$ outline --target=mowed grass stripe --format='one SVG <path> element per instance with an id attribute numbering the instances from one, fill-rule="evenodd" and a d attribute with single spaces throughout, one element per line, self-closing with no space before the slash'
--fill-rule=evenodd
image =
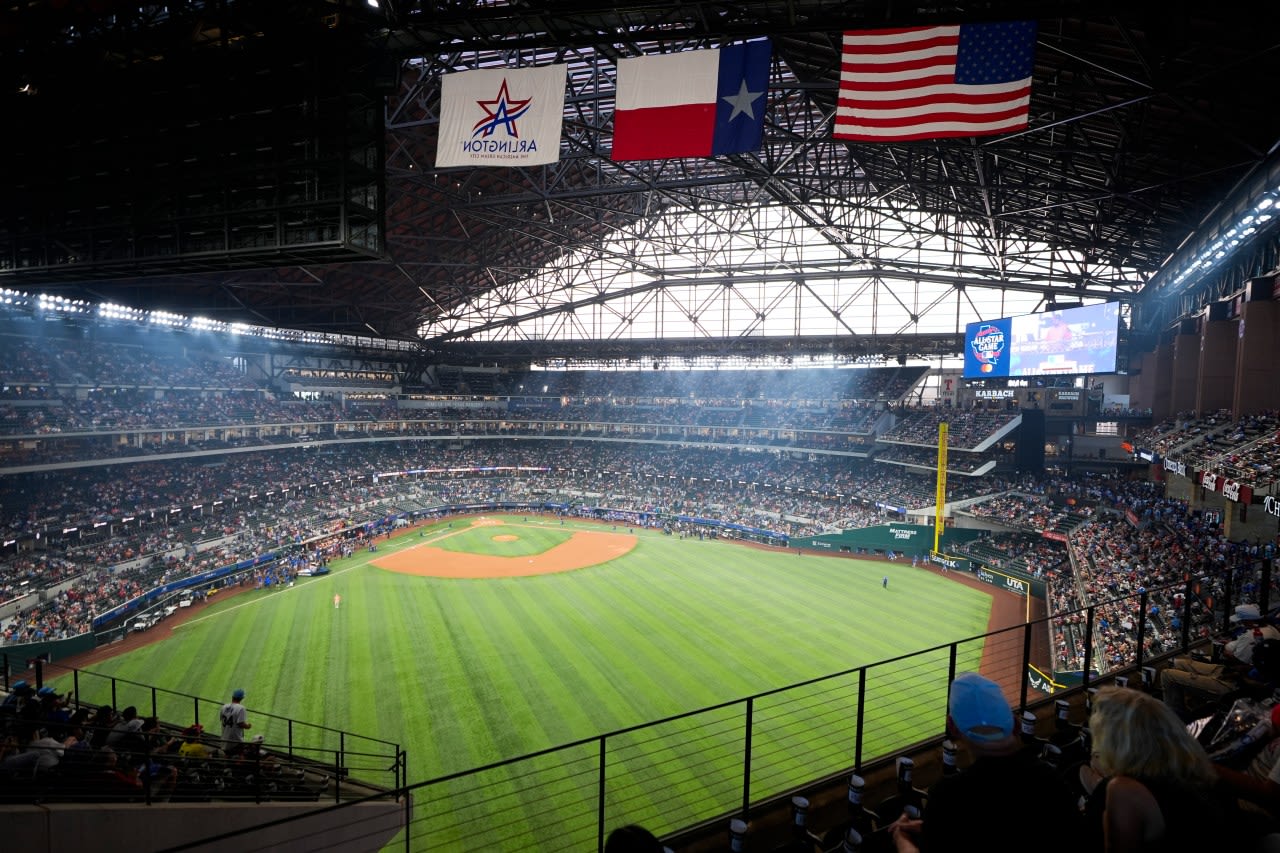
<path id="1" fill-rule="evenodd" d="M 757 576 L 747 561 L 727 567 L 713 559 L 714 551 L 699 547 L 716 543 L 686 541 L 681 570 L 672 574 L 671 581 L 655 584 L 635 575 L 627 575 L 635 580 L 627 599 L 646 601 L 653 612 L 662 614 L 666 630 L 675 633 L 685 641 L 684 666 L 704 674 L 702 694 L 685 710 L 723 698 L 737 698 L 788 682 L 773 677 L 786 666 L 787 654 L 780 650 L 776 633 L 787 634 L 799 621 L 794 613 L 765 607 L 765 600 L 772 592 L 756 597 L 756 583 L 769 584 L 768 576 Z"/>
<path id="2" fill-rule="evenodd" d="M 597 629 L 615 648 L 611 674 L 609 691 L 626 705 L 613 724 L 613 730 L 673 713 L 673 705 L 686 710 L 710 703 L 689 701 L 709 694 L 705 672 L 689 664 L 690 645 L 688 631 L 664 608 L 672 590 L 682 586 L 672 578 L 687 575 L 687 570 L 671 571 L 650 560 L 630 569 L 611 567 L 595 574 L 590 585 Z M 705 718 L 663 724 L 661 739 L 651 730 L 611 740 L 608 763 L 610 801 L 623 804 L 634 820 L 642 816 L 653 826 L 660 815 L 664 821 L 677 817 L 680 804 L 717 801 L 720 780 L 710 767 L 696 767 L 686 760 L 694 729 L 707 725 Z M 705 727 L 695 735 L 704 742 L 715 735 Z"/>
<path id="3" fill-rule="evenodd" d="M 741 696 L 772 689 L 850 665 L 847 657 L 828 643 L 832 624 L 815 619 L 805 600 L 798 600 L 795 591 L 797 569 L 792 570 L 783 553 L 774 554 L 743 548 L 731 563 L 725 560 L 719 543 L 693 543 L 686 571 L 676 581 L 682 591 L 675 602 L 680 620 L 708 653 L 706 669 L 727 668 L 743 677 Z M 837 587 L 814 592 L 813 598 L 841 595 Z M 789 558 L 797 563 L 806 558 Z"/>
<path id="4" fill-rule="evenodd" d="M 210 634 L 216 638 L 216 643 L 208 646 L 208 652 L 191 658 L 179 677 L 186 691 L 226 702 L 234 688 L 255 689 L 253 677 L 259 650 L 258 639 L 267 630 L 263 620 L 257 618 L 257 607 L 228 613 L 217 631 Z M 215 600 L 214 610 L 229 610 L 237 603 L 233 600 Z"/>
<path id="5" fill-rule="evenodd" d="M 346 590 L 340 609 L 325 611 L 333 616 L 333 629 L 345 648 L 338 656 L 344 665 L 338 669 L 342 674 L 338 683 L 329 685 L 329 695 L 333 697 L 332 711 L 338 719 L 363 719 L 372 722 L 384 720 L 384 710 L 378 707 L 384 693 L 401 688 L 389 688 L 387 661 L 400 659 L 405 656 L 407 647 L 403 639 L 387 629 L 386 612 L 399 606 L 396 594 L 398 584 L 356 584 L 374 570 L 366 568 L 344 578 Z M 385 732 L 389 727 L 376 724 L 357 732 Z M 352 762 L 368 763 L 369 759 L 355 757 Z M 351 745 L 352 750 L 361 751 L 361 745 Z"/>
<path id="6" fill-rule="evenodd" d="M 822 564 L 801 556 L 780 562 L 775 554 L 747 550 L 745 564 L 736 564 L 731 570 L 734 574 L 749 570 L 754 580 L 748 593 L 720 596 L 721 602 L 748 631 L 733 638 L 744 667 L 750 668 L 752 660 L 759 662 L 759 671 L 769 674 L 771 682 L 752 685 L 755 690 L 769 689 L 824 674 L 851 665 L 849 648 L 835 641 L 828 626 L 840 623 L 820 618 L 809 603 L 814 602 L 841 601 L 842 591 L 851 588 L 847 570 L 834 578 L 816 577 L 813 570 Z M 781 745 L 819 724 L 823 716 L 849 717 L 847 709 L 833 706 L 788 708 L 780 705 L 783 700 L 766 697 L 757 708 L 773 706 L 772 720 L 758 719 L 752 741 L 762 748 L 753 765 L 753 773 L 798 781 L 806 777 L 809 758 L 805 753 L 784 749 Z M 819 581 L 838 581 L 830 586 Z"/>
<path id="7" fill-rule="evenodd" d="M 287 616 L 282 618 L 282 612 L 297 606 L 297 596 L 281 597 L 284 593 L 275 590 L 263 594 L 266 598 L 262 607 L 240 608 L 232 617 L 246 639 L 246 647 L 254 650 L 251 656 L 242 657 L 240 669 L 232 676 L 236 683 L 229 683 L 221 695 L 228 697 L 233 686 L 246 688 L 245 704 L 251 710 L 272 710 L 282 707 L 292 708 L 278 689 L 278 679 L 291 649 L 297 654 L 300 650 L 288 634 L 284 623 L 290 621 Z M 283 739 L 284 732 L 272 732 L 273 725 L 283 725 L 283 722 L 269 721 L 259 714 L 249 720 L 255 729 L 245 736 L 261 734 L 268 736 L 274 741 Z"/>
<path id="8" fill-rule="evenodd" d="M 614 718 L 603 731 L 614 730 L 672 713 L 673 702 L 687 710 L 706 703 L 689 703 L 690 698 L 707 692 L 706 676 L 686 660 L 690 647 L 688 632 L 663 608 L 672 589 L 680 586 L 661 574 L 668 571 L 651 558 L 637 562 L 628 569 L 612 566 L 591 574 L 589 583 L 578 584 L 583 604 L 577 614 L 584 637 L 593 637 L 589 654 L 606 679 L 598 689 L 600 704 L 612 706 Z M 663 724 L 660 737 L 653 729 L 611 739 L 606 757 L 609 805 L 623 808 L 628 819 L 643 820 L 653 827 L 683 816 L 693 820 L 684 810 L 690 804 L 720 802 L 723 776 L 712 767 L 697 766 L 688 761 L 690 741 L 696 737 L 703 745 L 713 736 L 705 718 Z"/>
<path id="9" fill-rule="evenodd" d="M 393 603 L 385 603 L 376 618 L 385 635 L 386 648 L 382 652 L 383 659 L 375 670 L 379 675 L 374 706 L 377 722 L 376 731 L 378 736 L 402 745 L 406 726 L 421 726 L 425 721 L 429 693 L 418 688 L 424 685 L 426 674 L 420 669 L 423 650 L 418 626 L 411 621 L 426 587 L 418 578 L 401 576 L 385 587 Z M 410 681 L 403 684 L 391 682 L 385 673 L 401 669 L 387 666 L 385 661 L 403 661 L 403 672 Z"/>
<path id="10" fill-rule="evenodd" d="M 904 648 L 903 638 L 909 637 L 917 648 L 923 648 L 971 635 L 976 625 L 984 625 L 990 611 L 990 596 L 944 579 L 925 568 L 834 558 L 812 559 L 813 564 L 849 564 L 841 595 L 818 596 L 814 600 L 814 615 L 818 623 L 837 627 L 833 633 L 844 635 L 839 642 L 828 645 L 828 649 L 842 648 L 847 656 L 842 659 L 831 658 L 832 670 L 858 666 L 901 654 Z M 864 610 L 871 603 L 881 612 L 880 618 L 868 620 Z M 882 588 L 881 578 L 887 574 L 890 579 L 889 589 Z M 895 627 L 883 631 L 884 623 Z"/>
<path id="11" fill-rule="evenodd" d="M 466 582 L 433 580 L 424 585 L 424 596 L 418 599 L 417 622 L 423 648 L 415 653 L 417 664 L 409 671 L 422 673 L 409 689 L 419 695 L 427 710 L 428 724 L 422 729 L 406 731 L 404 741 L 416 748 L 409 756 L 411 771 L 410 779 L 432 778 L 490 762 L 498 754 L 488 736 L 476 731 L 474 721 L 481 718 L 488 701 L 482 693 L 484 684 L 467 635 L 456 631 L 451 607 L 452 588 Z M 393 671 L 404 672 L 406 668 L 402 664 Z"/>
<path id="12" fill-rule="evenodd" d="M 559 669 L 569 677 L 561 677 L 559 690 L 584 698 L 579 707 L 591 709 L 579 730 L 613 731 L 654 717 L 638 708 L 635 697 L 661 694 L 666 687 L 654 672 L 677 671 L 678 659 L 660 661 L 645 655 L 646 632 L 635 629 L 636 615 L 652 612 L 640 602 L 624 598 L 631 613 L 599 609 L 620 599 L 601 597 L 598 581 L 554 585 L 548 577 L 547 594 L 525 602 L 525 617 L 540 628 L 545 642 L 536 643 L 544 656 L 551 654 L 579 664 Z M 703 778 L 684 765 L 675 764 L 674 744 L 668 743 L 620 767 L 611 759 L 609 776 L 625 784 L 628 780 L 652 777 L 654 762 L 668 765 L 667 784 L 675 787 L 684 795 L 704 802 L 708 793 Z M 618 671 L 618 661 L 641 661 L 627 672 Z M 554 608 L 540 606 L 549 600 L 554 586 L 559 601 Z M 662 623 L 650 624 L 651 636 L 662 636 Z"/>
<path id="13" fill-rule="evenodd" d="M 583 654 L 590 643 L 581 643 L 576 631 L 571 638 L 566 631 L 577 606 L 574 595 L 581 585 L 556 576 L 501 582 L 483 599 L 492 606 L 486 619 L 505 618 L 519 625 L 524 641 L 521 657 L 508 667 L 533 708 L 554 704 L 560 713 L 551 716 L 540 714 L 548 745 L 572 741 L 578 732 L 599 730 L 598 722 L 586 711 L 604 706 L 607 697 L 600 671 L 592 666 Z M 589 813 L 595 808 L 597 781 L 594 762 L 563 763 L 563 756 L 552 756 L 538 761 L 552 766 L 548 773 L 560 782 L 550 791 L 534 792 L 523 779 L 513 778 L 515 792 L 523 801 L 526 812 L 535 816 L 529 825 L 548 836 L 567 840 L 583 828 L 569 816 Z M 563 702 L 565 696 L 579 697 L 579 702 Z M 548 674 L 538 680 L 530 675 L 539 672 Z M 594 747 L 585 750 L 594 757 Z"/>
<path id="14" fill-rule="evenodd" d="M 331 688 L 330 675 L 335 669 L 338 656 L 335 646 L 341 642 L 341 623 L 336 622 L 329 602 L 332 584 L 313 584 L 298 589 L 295 605 L 301 642 L 289 645 L 296 651 L 284 670 L 291 676 L 280 681 L 282 694 L 277 697 L 278 705 L 267 706 L 273 709 L 279 707 L 297 708 L 293 713 L 300 719 L 331 725 L 339 718 L 327 711 L 327 697 Z M 314 709 L 306 710 L 297 707 L 299 703 L 316 697 L 318 685 L 323 685 L 326 707 L 321 715 L 315 715 Z M 374 734 L 366 730 L 360 731 L 366 734 Z"/>
<path id="15" fill-rule="evenodd" d="M 504 722 L 526 735 L 532 749 L 540 749 L 570 739 L 556 736 L 568 730 L 560 726 L 564 714 L 574 714 L 561 697 L 582 694 L 566 693 L 558 669 L 564 661 L 553 662 L 542 654 L 528 622 L 511 608 L 511 580 L 494 582 L 472 582 L 465 600 L 466 609 L 459 612 L 472 621 L 478 637 L 476 648 L 487 660 L 487 666 L 496 694 L 495 703 L 489 710 L 490 725 L 505 729 Z M 557 713 L 553 715 L 541 714 L 540 709 L 555 708 Z"/>
<path id="16" fill-rule="evenodd" d="M 633 658 L 637 660 L 656 638 L 688 637 L 690 631 L 705 623 L 708 617 L 706 609 L 724 608 L 723 612 L 741 611 L 745 606 L 735 594 L 723 594 L 727 575 L 718 571 L 715 564 L 705 565 L 703 558 L 710 551 L 685 547 L 685 566 L 664 582 L 652 583 L 653 575 L 646 576 L 642 585 L 625 591 L 621 598 L 642 612 L 661 613 L 663 608 L 656 602 L 647 603 L 644 597 L 657 594 L 667 599 L 671 588 L 681 589 L 680 601 L 693 603 L 682 620 L 674 617 L 669 607 L 660 621 L 641 637 L 633 648 Z M 782 619 L 770 615 L 757 620 L 749 616 L 734 619 L 733 630 L 717 638 L 725 647 L 712 657 L 720 668 L 731 662 L 749 672 L 756 671 L 774 675 L 783 671 L 795 653 L 770 633 Z M 706 767 L 688 771 L 695 777 L 693 785 L 680 791 L 684 799 L 698 801 L 698 793 L 710 794 L 706 783 L 714 777 L 733 776 L 740 765 L 736 756 L 722 763 L 718 769 Z M 672 749 L 631 760 L 627 766 L 640 779 L 652 777 L 655 770 L 671 771 L 660 766 Z M 724 755 L 730 755 L 741 742 L 742 732 L 734 731 L 727 735 L 734 743 L 725 743 Z M 691 729 L 703 724 L 701 720 L 692 720 L 676 725 Z M 687 661 L 678 661 L 674 672 L 683 672 Z M 739 695 L 745 696 L 755 684 L 748 684 Z M 706 736 L 705 730 L 697 734 L 689 730 L 689 737 Z M 738 565 L 729 573 L 737 575 L 744 568 Z M 680 739 L 676 736 L 670 738 L 673 744 Z M 699 641 L 698 648 L 708 645 Z M 626 576 L 635 579 L 635 572 Z M 650 670 L 646 663 L 639 665 Z"/>
<path id="17" fill-rule="evenodd" d="M 493 589 L 479 589 L 486 584 L 468 582 L 464 594 L 456 597 L 451 615 L 465 623 L 461 631 L 469 636 L 472 652 L 481 660 L 488 679 L 482 694 L 481 717 L 474 722 L 488 734 L 497 755 L 520 754 L 512 750 L 534 751 L 554 744 L 542 721 L 547 709 L 561 710 L 564 698 L 544 694 L 531 670 L 524 666 L 530 645 L 528 636 L 498 599 Z M 536 788 L 523 778 L 530 770 L 529 766 L 519 765 L 491 771 L 486 793 L 488 807 L 505 827 L 526 827 L 541 822 L 544 809 L 539 804 Z M 493 637 L 503 637 L 500 644 Z"/>
<path id="18" fill-rule="evenodd" d="M 581 697 L 579 702 L 561 705 L 563 711 L 554 722 L 558 725 L 548 733 L 551 742 L 570 740 L 575 731 L 606 731 L 616 726 L 619 716 L 616 711 L 617 695 L 609 679 L 608 660 L 598 654 L 597 644 L 605 638 L 591 633 L 577 615 L 582 603 L 579 597 L 587 587 L 579 583 L 556 583 L 554 578 L 538 578 L 529 583 L 502 585 L 494 596 L 505 608 L 509 617 L 520 624 L 528 640 L 526 654 L 537 661 L 529 661 L 533 668 L 550 673 L 554 677 L 539 682 L 536 689 L 545 695 Z"/>
<path id="19" fill-rule="evenodd" d="M 291 700 L 307 692 L 301 679 L 302 659 L 314 654 L 311 647 L 312 639 L 297 617 L 301 609 L 302 597 L 286 587 L 283 591 L 273 591 L 259 608 L 244 608 L 238 612 L 237 618 L 245 618 L 266 628 L 266 634 L 258 646 L 257 666 L 262 673 L 271 673 L 273 677 L 266 679 L 255 673 L 247 690 L 245 705 L 256 710 L 249 722 L 254 727 L 245 737 L 261 735 L 270 743 L 286 743 L 290 737 L 284 722 L 271 719 L 256 711 L 263 708 L 277 714 L 279 708 L 292 706 Z"/>

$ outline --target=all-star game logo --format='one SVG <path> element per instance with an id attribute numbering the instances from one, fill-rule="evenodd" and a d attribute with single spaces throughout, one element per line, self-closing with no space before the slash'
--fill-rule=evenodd
<path id="1" fill-rule="evenodd" d="M 1004 331 L 998 327 L 991 325 L 983 325 L 975 333 L 970 343 L 974 356 L 980 363 L 980 372 L 985 373 L 992 373 L 1006 348 L 1006 337 Z"/>
<path id="2" fill-rule="evenodd" d="M 496 96 L 493 100 L 476 100 L 477 104 L 485 115 L 472 126 L 472 138 L 463 142 L 463 149 L 471 154 L 495 157 L 524 155 L 538 151 L 537 139 L 521 139 L 517 123 L 532 107 L 533 98 L 518 99 L 511 96 L 505 77 Z M 495 132 L 502 130 L 504 135 L 495 137 Z"/>

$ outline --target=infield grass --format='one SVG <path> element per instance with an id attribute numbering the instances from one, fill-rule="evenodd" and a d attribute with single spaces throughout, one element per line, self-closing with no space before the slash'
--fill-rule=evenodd
<path id="1" fill-rule="evenodd" d="M 570 539 L 573 531 L 559 528 L 524 525 L 518 530 L 518 535 L 512 532 L 514 528 L 503 526 L 488 526 L 474 527 L 456 532 L 447 530 L 432 541 L 433 547 L 455 552 L 505 557 L 523 557 L 542 553 Z M 505 536 L 511 536 L 511 540 L 501 541 Z"/>
<path id="2" fill-rule="evenodd" d="M 411 783 L 767 692 L 986 632 L 991 597 L 912 566 L 766 550 L 640 531 L 637 547 L 624 557 L 586 571 L 506 579 L 442 579 L 387 572 L 368 564 L 384 553 L 427 544 L 495 553 L 494 546 L 549 549 L 576 526 L 514 516 L 507 527 L 481 527 L 461 534 L 438 525 L 379 543 L 379 554 L 360 553 L 332 565 L 332 574 L 273 591 L 252 591 L 216 604 L 173 632 L 173 638 L 96 666 L 97 672 L 222 702 L 234 687 L 244 687 L 254 733 L 280 744 L 289 736 L 284 721 L 265 718 L 261 711 L 392 741 L 406 748 Z M 595 850 L 599 742 L 592 743 L 417 793 L 412 849 Z M 738 704 L 608 738 L 607 826 L 639 821 L 661 835 L 741 806 L 746 705 Z M 751 789 L 762 796 L 852 765 L 857 672 L 756 699 L 753 703 Z M 941 732 L 948 650 L 871 669 L 863 728 L 869 755 Z M 192 712 L 190 701 L 161 699 L 161 715 L 181 725 Z M 962 648 L 959 669 L 977 668 L 980 648 Z M 502 843 L 480 843 L 480 828 L 501 832 Z M 518 542 L 493 542 L 495 533 L 518 533 Z"/>

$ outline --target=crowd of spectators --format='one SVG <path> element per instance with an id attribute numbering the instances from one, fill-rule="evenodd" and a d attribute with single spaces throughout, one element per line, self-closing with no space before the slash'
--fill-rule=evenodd
<path id="1" fill-rule="evenodd" d="M 948 423 L 948 445 L 955 448 L 974 448 L 1011 424 L 1020 414 L 1015 410 L 928 408 L 911 407 L 895 409 L 897 420 L 892 427 L 881 435 L 882 441 L 936 447 L 938 441 L 940 423 Z"/>
<path id="2" fill-rule="evenodd" d="M 996 465 L 1008 461 L 1008 454 L 991 450 L 979 452 L 965 452 L 956 450 L 949 453 L 947 459 L 947 470 L 961 475 L 973 475 L 979 472 L 985 473 Z M 889 445 L 874 455 L 877 461 L 911 466 L 928 470 L 935 470 L 937 462 L 937 450 L 908 445 Z"/>
<path id="3" fill-rule="evenodd" d="M 875 434 L 844 430 L 864 429 L 870 407 L 850 406 L 806 410 L 789 418 L 783 406 L 725 408 L 679 402 L 666 407 L 653 404 L 567 401 L 551 403 L 520 400 L 479 407 L 397 408 L 393 399 L 340 406 L 330 401 L 282 401 L 251 392 L 216 394 L 174 392 L 159 400 L 144 392 L 117 391 L 54 407 L 17 409 L 25 429 L 39 420 L 45 440 L 31 441 L 28 433 L 0 443 L 0 467 L 138 458 L 160 454 L 209 452 L 320 440 L 339 441 L 386 437 L 503 437 L 596 438 L 814 451 L 868 457 L 879 447 Z M 887 448 L 893 458 L 931 468 L 926 449 L 897 445 Z M 997 456 L 956 453 L 953 468 L 969 473 Z M 783 422 L 804 420 L 806 427 L 783 426 Z M 834 420 L 823 424 L 819 412 L 827 412 Z M 763 413 L 778 417 L 776 422 L 764 423 Z"/>
<path id="4" fill-rule="evenodd" d="M 1082 604 L 1152 582 L 1142 571 L 1162 563 L 1187 531 L 1156 535 L 1184 524 L 1185 507 L 1163 500 L 1157 485 L 1101 479 L 1009 478 L 999 453 L 964 453 L 1011 423 L 1017 412 L 1006 409 L 943 410 L 901 406 L 898 399 L 922 376 L 918 368 L 769 371 L 500 372 L 455 370 L 456 385 L 487 378 L 484 398 L 286 395 L 268 382 L 250 380 L 241 363 L 193 348 L 158 351 L 135 342 L 47 340 L 0 334 L 0 375 L 26 395 L 6 395 L 0 406 L 0 431 L 25 438 L 0 443 L 2 465 L 65 464 L 68 468 L 0 478 L 0 523 L 15 543 L 41 533 L 41 551 L 12 546 L 0 561 L 0 596 L 12 599 L 57 586 L 43 608 L 29 608 L 4 627 L 10 643 L 82 632 L 93 616 L 150 585 L 329 532 L 354 518 L 354 508 L 455 501 L 552 499 L 634 513 L 696 516 L 793 537 L 870 524 L 930 508 L 935 498 L 933 446 L 941 420 L 950 423 L 949 469 L 964 475 L 995 464 L 997 475 L 952 478 L 949 500 L 994 497 L 967 510 L 1030 536 L 981 543 L 990 562 L 1052 579 L 1056 602 Z M 1222 454 L 1241 469 L 1269 472 L 1278 432 L 1274 415 L 1235 420 L 1221 412 L 1160 425 L 1134 440 L 1162 448 L 1199 448 Z M 1135 547 L 1146 559 L 1125 562 L 1129 576 L 1121 579 L 1106 554 Z M 304 444 L 309 438 L 323 445 L 223 455 L 222 450 Z M 426 470 L 412 477 L 379 482 L 375 472 Z M 433 392 L 447 393 L 450 371 L 439 368 Z M 139 461 L 95 467 L 70 467 L 130 457 Z M 395 379 L 375 369 L 372 384 Z M 181 458 L 145 461 L 160 452 Z M 1127 653 L 1117 634 L 1108 644 Z M 1064 539 L 1075 559 L 1063 560 Z M 1064 654 L 1062 665 L 1084 663 Z"/>
<path id="5" fill-rule="evenodd" d="M 875 506 L 913 503 L 906 490 L 932 500 L 932 478 L 904 476 L 870 463 L 850 464 L 836 458 L 804 460 L 782 454 L 687 449 L 677 453 L 662 448 L 589 442 L 486 443 L 448 448 L 391 443 L 332 447 L 321 453 L 298 449 L 228 456 L 212 466 L 199 459 L 11 475 L 0 481 L 0 509 L 13 539 L 40 535 L 43 551 L 11 550 L 0 563 L 0 576 L 10 592 L 48 587 L 75 576 L 77 580 L 38 609 L 27 608 L 5 626 L 11 642 L 62 637 L 83 631 L 93 613 L 114 607 L 146 586 L 199 572 L 327 531 L 358 507 L 414 500 L 422 504 L 495 500 L 552 500 L 709 518 L 792 536 L 811 535 L 900 515 Z M 377 478 L 387 471 L 420 471 L 413 477 Z"/>
<path id="6" fill-rule="evenodd" d="M 1150 452 L 1184 465 L 1187 471 L 1208 471 L 1256 488 L 1269 486 L 1276 481 L 1280 463 L 1280 413 L 1268 411 L 1250 413 L 1237 418 L 1227 409 L 1198 416 L 1194 413 L 1183 413 L 1135 434 L 1131 442 L 1136 450 Z"/>
<path id="7" fill-rule="evenodd" d="M 1067 555 L 1065 544 L 1031 533 L 1016 532 L 990 534 L 955 547 L 955 554 L 973 559 L 993 568 L 1014 570 L 1034 577 L 1046 577 L 1063 568 Z"/>
<path id="8" fill-rule="evenodd" d="M 436 369 L 435 379 L 441 393 L 501 396 L 522 396 L 680 400 L 776 400 L 793 401 L 898 400 L 922 378 L 927 369 L 919 366 L 863 368 L 801 368 L 781 370 L 724 370 L 538 371 L 502 373 L 441 367 Z"/>
<path id="9" fill-rule="evenodd" d="M 41 608 L 29 608 L 5 626 L 10 643 L 83 632 L 94 614 L 115 606 L 145 588 L 317 536 L 392 508 L 486 501 L 544 501 L 654 515 L 698 517 L 775 532 L 781 537 L 810 536 L 904 517 L 893 509 L 926 507 L 934 500 L 934 478 L 889 470 L 889 466 L 831 458 L 800 459 L 784 454 L 689 447 L 676 452 L 652 446 L 589 442 L 490 442 L 445 447 L 395 443 L 328 447 L 322 452 L 300 449 L 228 456 L 212 466 L 199 459 L 10 476 L 0 480 L 0 509 L 14 538 L 42 533 L 45 551 L 13 551 L 0 564 L 0 577 L 11 594 L 77 578 Z M 1158 485 L 1124 480 L 1023 477 L 1017 480 L 977 479 L 976 486 L 995 490 L 994 497 L 965 511 L 1032 535 L 1071 529 L 1073 550 L 1088 560 L 1071 587 L 1060 587 L 1056 594 L 1063 607 L 1094 602 L 1101 593 L 1120 595 L 1133 585 L 1102 583 L 1095 539 L 1079 539 L 1100 506 L 1114 513 L 1127 509 L 1138 524 L 1100 526 L 1110 549 L 1117 538 L 1151 552 L 1143 565 L 1184 566 L 1185 553 L 1153 550 L 1150 531 L 1184 523 L 1185 505 L 1161 498 Z M 988 539 L 992 563 L 1051 578 L 1064 567 L 1059 539 L 1023 540 L 1018 545 Z M 416 472 L 410 477 L 378 477 L 395 471 Z M 1173 533 L 1158 541 L 1179 542 Z"/>
<path id="10" fill-rule="evenodd" d="M 7 388 L 5 396 L 11 399 L 38 399 L 51 393 L 55 386 L 103 387 L 206 388 L 222 389 L 229 388 L 252 389 L 259 384 L 247 378 L 242 370 L 235 369 L 229 360 L 214 353 L 168 342 L 162 347 L 149 340 L 96 340 L 87 338 L 29 337 L 9 333 L 0 335 L 0 355 L 3 359 L 3 383 Z M 15 393 L 18 388 L 27 389 L 25 394 Z"/>
<path id="11" fill-rule="evenodd" d="M 140 388 L 95 389 L 78 395 L 50 396 L 40 405 L 0 405 L 0 435 L 39 435 L 303 423 L 339 424 L 351 421 L 401 421 L 456 425 L 460 429 L 494 429 L 509 424 L 545 423 L 666 426 L 731 428 L 804 434 L 808 432 L 872 436 L 877 423 L 904 417 L 878 405 L 855 403 L 790 406 L 776 400 L 765 402 L 737 401 L 730 405 L 713 405 L 707 401 L 676 400 L 664 403 L 631 399 L 513 398 L 467 407 L 445 404 L 397 407 L 395 398 L 387 398 L 375 404 L 291 399 L 263 389 L 218 391 L 182 389 L 161 392 Z M 952 420 L 951 445 L 960 449 L 979 442 L 1001 427 L 971 413 L 955 413 L 954 419 L 931 409 L 926 416 L 912 410 L 905 418 L 919 422 L 923 419 L 932 423 L 931 433 L 916 442 L 936 447 L 938 420 Z M 899 422 L 881 437 L 911 443 Z"/>
<path id="12" fill-rule="evenodd" d="M 1047 500 L 1044 495 L 1035 495 L 1018 492 L 1008 492 L 991 499 L 970 505 L 959 512 L 999 522 L 1006 526 L 1040 535 L 1042 531 L 1062 531 L 1064 524 L 1068 529 L 1089 516 L 1093 507 L 1085 504 L 1078 505 Z"/>
<path id="13" fill-rule="evenodd" d="M 1167 456 L 1173 451 L 1196 443 L 1227 429 L 1232 421 L 1232 413 L 1228 410 L 1218 410 L 1202 414 L 1184 412 L 1146 428 L 1135 431 L 1130 438 L 1135 449 L 1152 451 L 1161 456 Z"/>
<path id="14" fill-rule="evenodd" d="M 51 686 L 36 687 L 18 679 L 0 704 L 0 798 L 7 802 L 115 802 L 316 801 L 328 785 L 329 773 L 337 771 L 282 750 L 271 749 L 262 736 L 233 742 L 225 729 L 206 733 L 203 725 L 196 723 L 180 728 L 141 714 L 135 705 L 118 709 L 109 704 L 93 707 L 73 703 L 71 694 L 60 694 Z"/>
<path id="15" fill-rule="evenodd" d="M 1101 672 L 1134 663 L 1140 645 L 1145 658 L 1159 655 L 1179 645 L 1185 628 L 1199 638 L 1212 620 L 1211 604 L 1227 568 L 1274 551 L 1274 543 L 1229 542 L 1215 523 L 1190 510 L 1185 501 L 1164 497 L 1162 484 L 1132 479 L 1044 477 L 1035 490 L 1013 490 L 959 511 L 1018 532 L 991 535 L 967 546 L 968 555 L 998 568 L 1019 568 L 1029 574 L 1039 573 L 1047 579 L 1047 598 L 1053 621 L 1054 666 L 1060 671 L 1079 671 L 1087 666 Z M 1200 599 L 1192 602 L 1192 625 L 1183 626 L 1186 579 L 1203 579 Z M 1085 661 L 1086 608 L 1096 608 L 1091 660 Z M 1147 591 L 1150 609 L 1143 618 L 1141 637 L 1132 596 Z M 1018 567 L 1000 551 L 1019 559 L 1031 557 Z M 1243 592 L 1251 590 L 1245 580 Z"/>

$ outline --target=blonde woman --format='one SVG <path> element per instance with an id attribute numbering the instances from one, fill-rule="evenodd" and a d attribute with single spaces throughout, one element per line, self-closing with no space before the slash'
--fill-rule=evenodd
<path id="1" fill-rule="evenodd" d="M 1233 797 L 1225 790 L 1208 755 L 1172 709 L 1159 700 L 1133 688 L 1105 687 L 1097 693 L 1089 723 L 1093 751 L 1089 767 L 1082 768 L 1081 780 L 1089 794 L 1084 813 L 1099 842 L 1096 848 L 1112 853 L 1137 853 L 1141 851 L 1194 851 L 1242 849 L 1234 846 L 1241 829 Z"/>

